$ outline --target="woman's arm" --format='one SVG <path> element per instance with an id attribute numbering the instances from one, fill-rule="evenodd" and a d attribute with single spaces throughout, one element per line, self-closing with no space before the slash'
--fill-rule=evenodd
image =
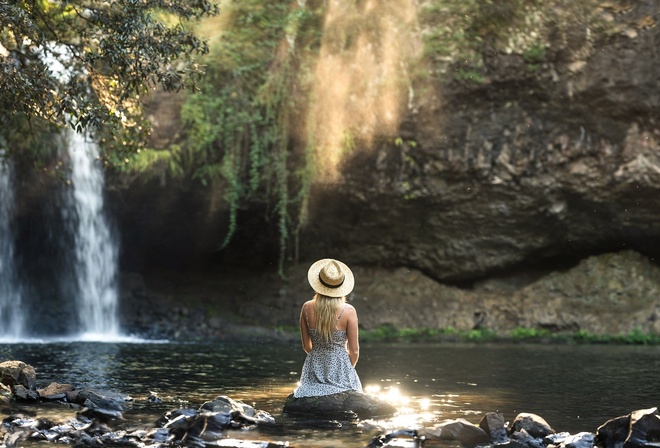
<path id="1" fill-rule="evenodd" d="M 356 312 L 355 308 L 349 305 L 346 310 L 348 319 L 346 328 L 347 334 L 347 349 L 351 363 L 355 367 L 359 358 L 359 336 L 357 312 Z"/>
<path id="2" fill-rule="evenodd" d="M 310 352 L 312 348 L 312 341 L 310 336 L 305 314 L 307 302 L 302 307 L 299 320 L 301 336 L 301 340 L 303 349 L 306 353 Z"/>

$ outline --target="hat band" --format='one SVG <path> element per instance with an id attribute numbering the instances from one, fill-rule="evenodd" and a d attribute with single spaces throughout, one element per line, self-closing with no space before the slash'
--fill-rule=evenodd
<path id="1" fill-rule="evenodd" d="M 343 285 L 343 284 L 345 280 L 345 275 L 344 277 L 341 281 L 341 282 L 335 285 L 328 284 L 328 283 L 324 281 L 321 275 L 319 273 L 319 279 L 322 285 L 323 285 L 329 288 L 338 288 Z"/>

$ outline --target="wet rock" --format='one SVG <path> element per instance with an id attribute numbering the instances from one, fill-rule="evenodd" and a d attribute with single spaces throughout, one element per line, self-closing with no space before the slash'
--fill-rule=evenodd
<path id="1" fill-rule="evenodd" d="M 217 396 L 214 400 L 206 402 L 201 405 L 200 410 L 205 410 L 213 412 L 220 412 L 230 414 L 233 412 L 237 412 L 252 416 L 256 413 L 255 409 L 243 402 L 232 399 L 226 396 Z"/>
<path id="2" fill-rule="evenodd" d="M 36 372 L 33 367 L 23 362 L 14 360 L 10 361 L 7 361 L 0 363 L 0 383 L 7 385 L 13 389 L 16 385 L 21 385 L 30 390 L 34 390 L 36 385 Z"/>
<path id="3" fill-rule="evenodd" d="M 520 413 L 515 418 L 511 426 L 511 432 L 517 432 L 524 429 L 530 435 L 534 438 L 542 438 L 548 435 L 556 432 L 543 418 L 535 414 L 527 413 Z"/>
<path id="4" fill-rule="evenodd" d="M 288 442 L 259 441 L 230 439 L 226 439 L 222 441 L 221 446 L 225 448 L 284 448 L 289 446 Z"/>
<path id="5" fill-rule="evenodd" d="M 26 439 L 29 434 L 27 431 L 18 431 L 13 433 L 8 434 L 5 438 L 4 443 L 7 448 L 12 448 L 20 446 L 20 443 Z"/>
<path id="6" fill-rule="evenodd" d="M 624 444 L 624 448 L 634 448 L 648 446 L 655 441 L 656 446 L 660 446 L 660 419 L 660 415 L 655 407 L 649 409 L 633 411 L 630 415 L 630 432 Z"/>
<path id="7" fill-rule="evenodd" d="M 94 389 L 83 389 L 74 394 L 69 395 L 74 401 L 72 402 L 85 407 L 79 413 L 79 415 L 90 418 L 99 420 L 100 422 L 107 423 L 117 420 L 123 420 L 122 413 L 124 409 L 122 404 L 131 400 L 130 396 L 116 392 Z"/>
<path id="8" fill-rule="evenodd" d="M 554 433 L 544 437 L 543 441 L 545 445 L 558 445 L 562 444 L 565 440 L 571 436 L 571 434 L 567 432 L 561 432 L 559 433 Z"/>
<path id="9" fill-rule="evenodd" d="M 76 403 L 88 406 L 91 404 L 93 407 L 123 410 L 122 404 L 133 399 L 128 395 L 112 391 L 88 388 L 86 389 L 81 389 L 76 396 Z"/>
<path id="10" fill-rule="evenodd" d="M 236 419 L 241 419 L 247 423 L 260 423 L 262 424 L 275 422 L 274 418 L 268 413 L 261 410 L 257 410 L 243 402 L 236 400 L 234 400 L 226 396 L 218 396 L 212 401 L 204 403 L 199 409 L 202 410 L 227 414 Z"/>
<path id="11" fill-rule="evenodd" d="M 660 445 L 660 415 L 656 407 L 647 409 L 637 410 L 625 416 L 621 416 L 610 420 L 605 423 L 598 428 L 595 437 L 598 444 L 604 448 L 634 448 Z"/>
<path id="12" fill-rule="evenodd" d="M 599 427 L 598 428 L 596 434 L 596 439 L 599 445 L 605 448 L 621 448 L 628 435 L 630 423 L 630 415 L 626 415 L 624 416 L 620 416 L 609 420 Z"/>
<path id="13" fill-rule="evenodd" d="M 39 396 L 38 392 L 33 390 L 28 389 L 22 385 L 18 385 L 14 387 L 14 392 L 13 394 L 15 398 L 22 400 L 30 401 L 34 401 L 38 400 Z"/>
<path id="14" fill-rule="evenodd" d="M 291 393 L 287 398 L 284 405 L 283 412 L 292 415 L 299 414 L 323 416 L 344 415 L 347 411 L 355 413 L 360 418 L 368 418 L 388 416 L 393 414 L 397 411 L 392 405 L 369 395 L 352 391 L 348 391 L 340 393 L 324 396 L 295 398 Z"/>
<path id="15" fill-rule="evenodd" d="M 276 422 L 267 412 L 255 409 L 244 403 L 225 396 L 218 396 L 214 400 L 206 402 L 198 409 L 187 408 L 170 411 L 164 414 L 157 423 L 163 427 L 151 432 L 147 437 L 155 441 L 160 442 L 183 444 L 187 446 L 204 446 L 222 439 L 224 446 L 234 446 L 230 444 L 225 445 L 225 430 L 230 429 L 248 429 L 260 424 L 270 424 Z"/>
<path id="16" fill-rule="evenodd" d="M 166 412 L 156 423 L 165 428 L 176 429 L 182 427 L 188 426 L 187 420 L 188 421 L 197 416 L 198 412 L 196 409 L 188 408 L 184 408 Z"/>
<path id="17" fill-rule="evenodd" d="M 434 427 L 419 433 L 430 439 L 448 440 L 457 441 L 462 444 L 471 445 L 476 445 L 490 442 L 490 438 L 484 430 L 478 426 L 464 419 L 459 418 L 442 422 Z"/>
<path id="18" fill-rule="evenodd" d="M 104 423 L 109 423 L 118 420 L 123 420 L 123 416 L 121 411 L 117 410 L 109 409 L 105 408 L 85 407 L 78 414 L 78 415 L 98 420 Z"/>
<path id="19" fill-rule="evenodd" d="M 418 434 L 416 430 L 396 430 L 398 431 L 393 431 L 387 434 L 375 437 L 371 440 L 367 448 L 385 448 L 389 447 L 394 448 L 422 448 L 424 445 L 425 437 Z"/>
<path id="20" fill-rule="evenodd" d="M 534 448 L 546 448 L 542 438 L 535 437 L 531 435 L 528 431 L 524 429 L 520 429 L 519 431 L 515 431 L 511 433 L 510 437 L 510 441 L 514 444 L 515 447 Z"/>
<path id="21" fill-rule="evenodd" d="M 570 435 L 563 440 L 559 445 L 560 448 L 593 448 L 595 444 L 595 434 L 588 432 L 581 432 L 574 435 Z"/>
<path id="22" fill-rule="evenodd" d="M 79 446 L 149 446 L 155 448 L 168 446 L 205 447 L 211 445 L 218 445 L 226 447 L 244 447 L 274 448 L 288 446 L 286 443 L 225 439 L 227 429 L 248 429 L 259 424 L 274 423 L 274 419 L 265 411 L 257 410 L 246 404 L 227 397 L 218 397 L 214 400 L 206 403 L 199 409 L 178 409 L 165 413 L 155 424 L 162 426 L 149 432 L 140 430 L 130 432 L 120 429 L 112 429 L 109 425 L 121 418 L 120 405 L 119 401 L 125 400 L 126 396 L 106 391 L 86 389 L 81 391 L 79 398 L 90 406 L 77 413 L 76 418 L 64 423 L 55 423 L 49 420 L 16 415 L 5 418 L 0 426 L 0 440 L 8 447 L 22 446 L 25 440 L 40 441 Z M 53 390 L 60 390 L 58 386 L 53 386 Z"/>
<path id="23" fill-rule="evenodd" d="M 71 392 L 75 389 L 73 385 L 67 384 L 62 384 L 54 382 L 45 387 L 41 389 L 37 389 L 38 396 L 43 399 L 50 400 L 61 400 L 67 398 L 67 393 Z"/>
<path id="24" fill-rule="evenodd" d="M 147 396 L 147 401 L 153 403 L 157 403 L 159 404 L 163 402 L 156 392 L 150 391 L 148 397 Z"/>
<path id="25" fill-rule="evenodd" d="M 505 418 L 501 413 L 489 412 L 484 415 L 478 426 L 485 431 L 493 443 L 502 443 L 508 440 Z"/>

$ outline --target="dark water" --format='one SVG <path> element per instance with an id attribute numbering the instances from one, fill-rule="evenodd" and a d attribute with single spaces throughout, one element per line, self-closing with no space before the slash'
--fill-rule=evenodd
<path id="1" fill-rule="evenodd" d="M 428 426 L 449 418 L 463 418 L 478 424 L 485 412 L 500 411 L 509 422 L 520 412 L 536 413 L 545 418 L 555 430 L 576 433 L 582 431 L 595 432 L 597 427 L 609 419 L 639 409 L 658 406 L 660 402 L 660 347 L 424 344 L 363 344 L 357 369 L 365 388 L 380 387 L 379 394 L 396 401 L 401 412 L 394 418 L 376 423 L 388 429 Z M 364 447 L 377 432 L 362 425 L 346 425 L 338 429 L 311 428 L 281 415 L 282 403 L 296 385 L 304 355 L 298 343 L 206 344 L 171 344 L 70 342 L 45 344 L 16 344 L 0 346 L 0 360 L 13 359 L 22 360 L 36 368 L 38 388 L 53 381 L 126 393 L 134 398 L 124 416 L 128 427 L 151 427 L 163 412 L 181 407 L 195 407 L 219 395 L 226 395 L 271 413 L 279 424 L 274 428 L 235 433 L 228 436 L 247 439 L 289 441 L 292 446 L 322 447 L 327 446 Z M 74 412 L 61 405 L 45 406 L 23 408 L 66 421 Z M 165 402 L 155 405 L 145 399 L 153 391 Z M 0 409 L 0 415 L 21 410 L 15 407 Z"/>

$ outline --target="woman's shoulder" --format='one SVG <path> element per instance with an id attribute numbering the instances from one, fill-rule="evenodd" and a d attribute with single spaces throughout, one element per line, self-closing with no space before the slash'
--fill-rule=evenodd
<path id="1" fill-rule="evenodd" d="M 353 314 L 357 314 L 357 311 L 354 306 L 348 303 L 345 304 L 344 313 Z"/>

